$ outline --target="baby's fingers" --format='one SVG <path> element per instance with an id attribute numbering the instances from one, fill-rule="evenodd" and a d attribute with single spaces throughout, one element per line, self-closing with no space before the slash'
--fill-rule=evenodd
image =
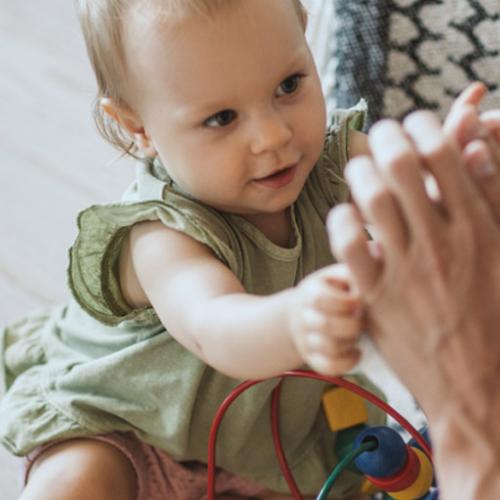
<path id="1" fill-rule="evenodd" d="M 340 358 L 345 354 L 357 349 L 358 349 L 358 339 L 341 339 L 320 333 L 321 332 L 311 332 L 307 335 L 306 344 L 306 348 L 310 354 L 322 354 L 331 357 Z"/>
<path id="2" fill-rule="evenodd" d="M 357 340 L 361 334 L 363 323 L 361 315 L 357 316 L 330 316 L 324 315 L 313 310 L 306 310 L 304 313 L 304 321 L 306 330 L 310 332 L 317 332 L 330 337 L 340 340 Z"/>
<path id="3" fill-rule="evenodd" d="M 307 360 L 310 367 L 317 372 L 329 375 L 339 375 L 349 371 L 357 364 L 361 356 L 361 352 L 355 341 L 336 341 L 329 337 L 319 333 L 312 333 L 308 335 L 307 344 L 308 351 Z"/>
<path id="4" fill-rule="evenodd" d="M 332 277 L 328 269 L 325 269 L 318 272 L 312 279 L 308 279 L 302 288 L 306 298 L 304 304 L 312 310 L 325 315 L 352 315 L 359 311 L 362 303 L 358 293 L 354 290 L 346 283 L 340 283 L 336 277 Z"/>

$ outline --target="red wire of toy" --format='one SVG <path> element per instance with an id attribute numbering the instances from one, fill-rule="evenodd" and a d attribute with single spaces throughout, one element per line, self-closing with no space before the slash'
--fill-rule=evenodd
<path id="1" fill-rule="evenodd" d="M 290 491 L 296 500 L 301 500 L 302 496 L 299 489 L 289 468 L 284 451 L 282 446 L 279 423 L 279 407 L 281 388 L 283 381 L 283 377 L 273 391 L 271 403 L 271 416 L 272 434 L 275 451 L 281 470 L 284 476 Z"/>
<path id="2" fill-rule="evenodd" d="M 359 395 L 384 411 L 405 428 L 416 441 L 431 461 L 432 459 L 431 451 L 427 443 L 417 430 L 396 410 L 376 396 L 363 388 L 340 377 L 325 376 L 308 370 L 295 370 L 284 372 L 278 376 L 282 378 L 290 377 L 304 377 L 322 381 L 345 388 Z M 250 380 L 240 384 L 227 396 L 217 411 L 210 430 L 208 448 L 207 473 L 207 500 L 215 500 L 215 480 L 216 446 L 217 433 L 222 419 L 225 413 L 234 400 L 243 392 L 252 386 L 264 380 Z M 273 441 L 280 466 L 294 497 L 298 500 L 303 499 L 290 472 L 282 446 L 279 434 L 278 403 L 281 381 L 273 392 L 273 400 L 271 406 L 271 417 L 273 432 Z"/>
<path id="3" fill-rule="evenodd" d="M 219 425 L 225 413 L 234 400 L 243 392 L 254 385 L 261 382 L 263 380 L 250 380 L 244 382 L 239 385 L 227 396 L 219 407 L 216 413 L 212 423 L 209 435 L 207 467 L 207 500 L 215 500 L 215 475 L 216 453 L 216 442 Z"/>

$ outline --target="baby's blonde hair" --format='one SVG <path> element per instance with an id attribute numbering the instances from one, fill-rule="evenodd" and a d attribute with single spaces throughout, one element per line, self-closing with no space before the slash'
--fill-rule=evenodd
<path id="1" fill-rule="evenodd" d="M 211 17 L 223 7 L 232 4 L 237 0 L 76 0 L 77 11 L 84 37 L 89 57 L 96 79 L 98 87 L 93 109 L 93 116 L 100 134 L 108 141 L 124 153 L 135 157 L 136 147 L 130 136 L 119 124 L 116 120 L 110 118 L 102 109 L 101 102 L 102 97 L 109 98 L 117 105 L 125 109 L 129 108 L 125 98 L 126 66 L 122 35 L 122 21 L 131 8 L 158 8 L 158 15 L 165 19 L 176 19 L 188 14 L 201 14 Z M 299 15 L 303 14 L 304 10 L 300 0 L 291 0 Z"/>

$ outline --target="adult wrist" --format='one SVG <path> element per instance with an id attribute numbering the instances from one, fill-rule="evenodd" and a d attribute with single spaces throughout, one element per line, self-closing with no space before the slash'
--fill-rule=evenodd
<path id="1" fill-rule="evenodd" d="M 440 415 L 440 419 L 430 418 L 430 426 L 435 468 L 442 500 L 462 498 L 470 500 L 495 500 L 500 497 L 500 477 L 498 473 L 498 469 L 500 446 L 498 438 L 495 433 L 496 422 L 491 419 L 486 426 L 474 420 L 466 413 L 461 413 L 461 408 L 452 408 L 448 407 L 446 413 Z"/>
<path id="2" fill-rule="evenodd" d="M 451 332 L 436 345 L 436 352 L 431 361 L 430 372 L 436 380 L 436 385 L 421 394 L 421 404 L 428 417 L 436 467 L 444 499 L 466 498 L 472 500 L 479 499 L 483 500 L 500 498 L 500 477 L 497 472 L 500 461 L 500 427 L 497 423 L 497 416 L 500 411 L 500 399 L 495 397 L 500 370 L 495 359 L 495 347 L 488 341 L 495 337 L 487 331 L 493 327 L 484 321 L 474 322 L 472 318 L 468 325 L 463 325 L 461 329 Z"/>

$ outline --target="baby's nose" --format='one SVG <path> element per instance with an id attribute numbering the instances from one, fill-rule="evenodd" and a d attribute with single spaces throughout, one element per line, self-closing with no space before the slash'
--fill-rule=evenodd
<path id="1" fill-rule="evenodd" d="M 270 110 L 255 118 L 253 123 L 250 144 L 250 149 L 253 154 L 258 155 L 270 151 L 274 151 L 283 147 L 290 141 L 293 135 L 292 128 L 280 113 L 274 110 Z"/>

